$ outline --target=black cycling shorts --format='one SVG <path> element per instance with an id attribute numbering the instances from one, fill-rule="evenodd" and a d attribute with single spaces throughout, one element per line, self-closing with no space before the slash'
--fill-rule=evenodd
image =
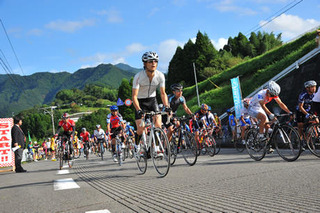
<path id="1" fill-rule="evenodd" d="M 302 112 L 298 111 L 296 111 L 296 117 L 297 123 L 305 123 L 306 119 L 304 114 Z"/>
<path id="2" fill-rule="evenodd" d="M 152 111 L 157 112 L 159 111 L 158 104 L 156 98 L 157 97 L 152 97 L 150 98 L 138 99 L 139 104 L 141 109 L 145 112 L 149 112 Z M 135 113 L 135 118 L 136 120 L 141 119 L 141 117 L 137 112 L 136 110 Z"/>
<path id="3" fill-rule="evenodd" d="M 111 134 L 112 132 L 111 137 L 112 139 L 116 137 L 121 131 L 121 129 L 122 131 L 121 126 L 115 128 L 111 128 Z"/>
<path id="4" fill-rule="evenodd" d="M 312 111 L 316 114 L 314 115 L 320 116 L 320 102 L 313 102 L 312 105 Z"/>

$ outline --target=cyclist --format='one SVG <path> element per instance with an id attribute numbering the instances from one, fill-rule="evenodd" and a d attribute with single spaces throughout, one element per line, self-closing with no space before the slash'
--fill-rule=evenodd
<path id="1" fill-rule="evenodd" d="M 207 127 L 214 129 L 217 127 L 217 124 L 213 114 L 211 111 L 211 107 L 209 105 L 208 108 L 208 116 L 207 121 L 205 118 L 207 117 L 204 117 L 206 126 Z"/>
<path id="2" fill-rule="evenodd" d="M 76 131 L 75 130 L 75 135 L 73 141 L 73 146 L 75 150 L 75 155 L 79 155 L 80 145 L 79 139 L 77 134 L 79 133 Z"/>
<path id="3" fill-rule="evenodd" d="M 85 129 L 87 128 L 82 128 L 81 131 L 80 135 L 80 139 L 82 140 L 84 147 L 84 151 L 86 148 L 86 146 L 88 151 L 90 148 L 90 143 L 89 145 L 90 141 L 90 133 Z"/>
<path id="4" fill-rule="evenodd" d="M 144 114 L 144 111 L 152 111 L 157 112 L 159 111 L 158 104 L 156 98 L 156 89 L 160 86 L 160 93 L 161 99 L 166 111 L 170 111 L 168 103 L 167 95 L 165 91 L 165 78 L 163 73 L 157 70 L 158 63 L 159 57 L 157 53 L 149 51 L 143 54 L 142 61 L 144 66 L 144 70 L 137 73 L 134 77 L 132 91 L 132 96 L 133 104 L 135 108 L 135 120 L 137 128 L 136 141 L 136 145 L 138 145 L 142 134 L 146 126 L 140 126 L 142 119 L 141 119 Z M 156 127 L 162 128 L 161 127 L 162 122 L 160 114 L 153 117 L 153 118 Z M 158 151 L 158 147 L 156 147 L 154 151 Z"/>
<path id="5" fill-rule="evenodd" d="M 267 88 L 260 91 L 255 95 L 254 95 L 250 101 L 249 106 L 249 115 L 253 117 L 258 119 L 260 121 L 259 126 L 259 130 L 258 139 L 262 140 L 266 140 L 266 138 L 264 134 L 264 132 L 268 133 L 268 129 L 271 126 L 265 123 L 269 121 L 268 116 L 272 121 L 275 117 L 273 113 L 266 107 L 266 104 L 273 100 L 275 100 L 282 110 L 286 111 L 287 113 L 292 114 L 292 113 L 288 108 L 281 100 L 279 96 L 281 89 L 279 85 L 275 82 L 274 81 L 270 81 L 267 86 Z M 271 147 L 270 147 L 269 151 L 271 152 L 273 151 Z"/>
<path id="6" fill-rule="evenodd" d="M 74 152 L 73 147 L 71 142 L 74 137 L 75 131 L 75 123 L 74 121 L 70 119 L 70 117 L 68 113 L 63 113 L 62 118 L 59 122 L 57 131 L 56 132 L 55 137 L 57 137 L 59 135 L 61 128 L 63 129 L 62 138 L 66 139 L 69 144 L 69 145 L 71 149 L 71 157 L 73 152 Z"/>
<path id="7" fill-rule="evenodd" d="M 98 124 L 97 123 L 96 128 L 94 131 L 94 138 L 95 144 L 97 148 L 96 147 L 96 151 L 100 152 L 103 150 L 100 150 L 100 144 L 102 143 L 104 147 L 106 147 L 106 143 L 105 145 L 106 139 L 106 135 L 104 130 L 102 129 L 100 124 Z"/>
<path id="8" fill-rule="evenodd" d="M 122 130 L 124 127 L 123 119 L 120 113 L 118 113 L 118 107 L 115 105 L 114 105 L 110 107 L 111 113 L 107 115 L 107 131 L 110 136 L 111 134 L 111 145 L 112 149 L 113 157 L 114 162 L 117 162 L 116 149 L 115 151 L 116 140 L 116 136 L 120 134 L 121 134 Z"/>
<path id="9" fill-rule="evenodd" d="M 182 97 L 182 91 L 183 87 L 181 84 L 177 83 L 170 86 L 170 87 L 172 91 L 172 94 L 168 95 L 168 101 L 173 113 L 175 114 L 179 106 L 182 105 L 184 110 L 187 114 L 192 115 L 192 113 L 190 109 L 188 107 L 185 99 L 183 95 Z M 163 119 L 163 123 L 167 129 L 168 130 L 167 135 L 169 141 L 171 141 L 172 134 L 174 130 L 173 118 L 169 118 L 171 117 L 169 115 L 165 115 L 161 118 Z M 177 128 L 178 127 L 181 126 L 180 125 L 178 121 L 176 123 Z M 170 120 L 167 124 L 168 119 L 170 119 Z"/>
<path id="10" fill-rule="evenodd" d="M 217 113 L 212 114 L 214 115 L 214 118 L 216 122 L 217 126 L 216 131 L 215 131 L 217 136 L 219 136 L 219 138 L 222 138 L 222 131 L 221 120 L 217 114 Z"/>
<path id="11" fill-rule="evenodd" d="M 231 111 L 230 109 L 227 109 L 228 118 L 229 126 L 231 130 L 232 134 L 232 137 L 231 142 L 235 141 L 237 136 L 237 120 L 234 115 Z"/>
<path id="12" fill-rule="evenodd" d="M 134 135 L 135 137 L 134 131 L 134 127 L 132 126 L 130 126 L 130 122 L 127 122 L 126 125 L 125 131 L 127 136 L 130 137 L 132 137 L 133 143 L 134 141 Z"/>
<path id="13" fill-rule="evenodd" d="M 248 99 L 244 99 L 243 102 L 243 108 L 241 110 L 240 122 L 241 134 L 242 144 L 245 144 L 245 131 L 249 125 L 251 125 L 250 115 L 249 114 L 248 109 L 250 100 Z"/>
<path id="14" fill-rule="evenodd" d="M 304 84 L 305 90 L 301 93 L 300 94 L 298 100 L 298 105 L 296 109 L 296 115 L 298 126 L 299 133 L 302 140 L 303 134 L 303 130 L 304 124 L 306 121 L 306 119 L 308 119 L 312 118 L 312 110 L 311 106 L 312 104 L 312 100 L 314 96 L 316 89 L 317 83 L 313 80 L 309 80 L 311 81 L 306 81 Z M 318 122 L 318 120 L 315 121 Z"/>

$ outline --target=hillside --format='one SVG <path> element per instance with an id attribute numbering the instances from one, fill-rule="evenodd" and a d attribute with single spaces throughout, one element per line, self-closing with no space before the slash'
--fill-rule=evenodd
<path id="1" fill-rule="evenodd" d="M 83 69 L 80 69 L 72 74 L 67 72 L 53 73 L 45 72 L 37 73 L 27 76 L 13 75 L 15 76 L 0 75 L 0 105 L 1 117 L 11 116 L 12 113 L 16 114 L 25 109 L 32 108 L 33 106 L 51 103 L 58 91 L 65 89 L 77 88 L 82 89 L 87 84 L 91 84 L 104 85 L 113 88 L 118 88 L 123 78 L 129 79 L 134 76 L 138 70 L 127 65 L 121 64 L 116 65 L 108 64 L 101 64 L 96 67 Z"/>
<path id="2" fill-rule="evenodd" d="M 311 32 L 294 41 L 274 49 L 264 54 L 231 68 L 226 70 L 203 81 L 198 84 L 201 103 L 206 103 L 212 107 L 214 111 L 220 114 L 233 105 L 232 93 L 230 83 L 230 79 L 239 76 L 240 80 L 243 97 L 247 96 L 261 85 L 316 47 L 314 40 L 315 36 L 315 32 Z M 184 88 L 184 94 L 187 100 L 188 107 L 189 106 L 193 112 L 198 109 L 197 103 L 196 90 L 195 86 Z M 303 83 L 298 83 L 300 84 L 293 88 L 293 84 L 284 80 L 279 80 L 280 86 L 292 86 L 291 90 L 295 89 L 297 94 L 301 89 L 303 87 Z M 308 80 L 310 76 L 300 76 L 300 81 Z M 320 66 L 313 65 L 312 73 L 320 73 L 315 69 Z M 318 83 L 320 79 L 318 74 L 314 78 Z M 289 93 L 293 96 L 290 98 L 296 101 L 296 95 Z M 280 97 L 285 96 L 287 92 L 282 92 Z M 293 109 L 293 101 L 289 107 Z M 303 69 L 302 65 L 299 69 Z M 218 88 L 214 86 L 218 84 Z"/>

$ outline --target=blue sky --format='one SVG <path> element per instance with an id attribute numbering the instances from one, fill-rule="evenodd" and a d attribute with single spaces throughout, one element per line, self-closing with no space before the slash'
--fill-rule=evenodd
<path id="1" fill-rule="evenodd" d="M 182 46 L 190 39 L 194 39 L 198 31 L 207 34 L 217 49 L 221 48 L 227 41 L 228 37 L 234 37 L 240 32 L 246 35 L 286 9 L 289 10 L 259 30 L 277 34 L 281 32 L 284 41 L 288 41 L 305 32 L 320 25 L 320 0 L 198 0 L 78 0 L 0 0 L 0 17 L 22 67 L 20 68 L 2 26 L 0 26 L 0 57 L 4 60 L 6 59 L 14 74 L 29 75 L 36 72 L 58 72 L 63 71 L 74 72 L 81 68 L 96 66 L 101 63 L 125 63 L 137 68 L 142 68 L 141 55 L 146 51 L 152 50 L 158 52 L 160 58 L 158 70 L 167 72 L 169 62 L 175 52 L 177 46 Z M 5 74 L 4 70 L 0 65 L 0 74 Z M 290 9 L 293 4 L 298 4 Z"/>

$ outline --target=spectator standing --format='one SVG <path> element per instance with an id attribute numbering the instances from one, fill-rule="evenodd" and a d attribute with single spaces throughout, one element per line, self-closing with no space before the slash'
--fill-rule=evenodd
<path id="1" fill-rule="evenodd" d="M 229 118 L 228 116 L 229 124 L 229 125 L 231 129 L 232 133 L 232 137 L 231 142 L 235 141 L 236 139 L 237 134 L 236 130 L 237 126 L 237 122 L 235 117 L 229 108 L 227 111 Z"/>
<path id="2" fill-rule="evenodd" d="M 24 147 L 25 147 L 26 139 L 25 135 L 20 126 L 22 125 L 22 119 L 18 117 L 15 117 L 14 120 L 14 126 L 13 126 L 11 131 L 12 141 L 12 147 L 20 147 L 14 152 L 15 154 L 15 166 L 16 170 L 15 170 L 17 173 L 26 172 L 28 171 L 24 169 L 23 168 L 21 165 L 22 156 Z"/>
<path id="3" fill-rule="evenodd" d="M 45 160 L 47 160 L 47 144 L 45 139 L 44 142 L 42 144 L 43 151 L 45 156 Z"/>
<path id="4" fill-rule="evenodd" d="M 35 161 L 38 161 L 39 157 L 39 146 L 36 140 L 33 145 L 34 153 L 35 157 Z"/>
<path id="5" fill-rule="evenodd" d="M 48 160 L 49 156 L 51 156 L 51 140 L 49 137 L 46 142 L 47 150 L 46 157 Z"/>

